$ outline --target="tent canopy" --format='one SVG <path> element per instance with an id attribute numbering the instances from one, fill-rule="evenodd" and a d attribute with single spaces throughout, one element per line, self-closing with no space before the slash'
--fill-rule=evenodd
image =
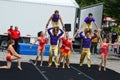
<path id="1" fill-rule="evenodd" d="M 79 7 L 75 0 L 6 0 L 7 1 L 15 1 L 24 2 L 35 3 L 46 4 L 53 5 L 66 6 L 74 7 L 79 8 Z M 5 0 L 4 0 L 4 1 L 5 1 Z"/>

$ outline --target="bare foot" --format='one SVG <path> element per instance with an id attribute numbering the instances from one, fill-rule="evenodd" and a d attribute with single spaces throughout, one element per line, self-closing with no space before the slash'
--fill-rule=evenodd
<path id="1" fill-rule="evenodd" d="M 34 67 L 35 66 L 38 64 L 34 63 Z"/>
<path id="2" fill-rule="evenodd" d="M 56 68 L 58 68 L 58 65 L 56 65 Z"/>
<path id="3" fill-rule="evenodd" d="M 42 64 L 39 65 L 42 67 Z"/>
<path id="4" fill-rule="evenodd" d="M 21 66 L 18 66 L 18 69 L 21 70 L 22 70 Z"/>
<path id="5" fill-rule="evenodd" d="M 104 68 L 104 71 L 106 71 L 106 68 Z"/>
<path id="6" fill-rule="evenodd" d="M 99 67 L 99 71 L 101 71 L 101 67 Z"/>
<path id="7" fill-rule="evenodd" d="M 65 68 L 65 66 L 62 66 L 62 68 Z"/>
<path id="8" fill-rule="evenodd" d="M 48 67 L 51 67 L 52 64 L 49 64 Z"/>
<path id="9" fill-rule="evenodd" d="M 71 66 L 67 65 L 68 68 L 71 68 L 69 67 Z"/>

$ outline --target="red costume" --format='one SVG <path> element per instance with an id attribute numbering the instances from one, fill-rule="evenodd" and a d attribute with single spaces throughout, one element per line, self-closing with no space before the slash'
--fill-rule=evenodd
<path id="1" fill-rule="evenodd" d="M 11 61 L 11 56 L 13 55 L 11 51 L 9 49 L 8 52 L 6 59 L 7 61 Z"/>
<path id="2" fill-rule="evenodd" d="M 65 48 L 63 54 L 63 56 L 69 56 L 71 52 L 71 45 L 72 45 L 70 41 L 68 40 L 69 39 L 65 40 Z"/>
<path id="3" fill-rule="evenodd" d="M 40 41 L 38 48 L 38 50 L 43 51 L 45 46 L 45 43 L 47 43 L 47 39 L 46 39 L 43 37 L 39 37 L 39 43 Z"/>
<path id="4" fill-rule="evenodd" d="M 108 44 L 107 43 L 103 43 L 101 49 L 101 54 L 104 56 L 108 56 Z"/>

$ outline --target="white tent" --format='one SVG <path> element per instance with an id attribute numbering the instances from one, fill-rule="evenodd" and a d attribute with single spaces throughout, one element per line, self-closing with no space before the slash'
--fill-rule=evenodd
<path id="1" fill-rule="evenodd" d="M 2 35 L 6 32 L 10 25 L 17 25 L 19 28 L 21 32 L 21 37 L 24 36 L 28 35 L 28 34 L 32 36 L 30 37 L 35 37 L 37 33 L 37 32 L 42 31 L 44 31 L 46 24 L 51 15 L 53 14 L 54 10 L 59 10 L 61 16 L 64 23 L 65 24 L 71 24 L 71 29 L 70 36 L 73 36 L 74 29 L 76 17 L 76 9 L 78 8 L 78 4 L 74 1 L 76 0 L 0 0 L 0 11 L 1 9 L 0 16 L 0 26 L 3 26 L 1 27 L 0 28 L 0 32 Z M 51 27 L 51 24 L 48 26 Z M 61 25 L 60 26 L 61 28 Z M 2 28 L 3 27 L 5 28 Z"/>
<path id="2" fill-rule="evenodd" d="M 9 1 L 16 1 L 23 2 L 36 3 L 46 4 L 53 5 L 57 5 L 57 6 L 59 5 L 62 6 L 60 5 L 65 6 L 77 7 L 78 8 L 79 7 L 75 0 L 6 0 Z"/>

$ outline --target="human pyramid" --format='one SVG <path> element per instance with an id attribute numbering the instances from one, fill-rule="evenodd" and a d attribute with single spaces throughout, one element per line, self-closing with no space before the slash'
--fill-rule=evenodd
<path id="1" fill-rule="evenodd" d="M 104 71 L 106 71 L 106 64 L 108 52 L 108 46 L 114 44 L 106 43 L 106 38 L 102 39 L 99 33 L 100 33 L 101 30 L 98 27 L 96 23 L 94 18 L 91 16 L 93 16 L 91 12 L 90 14 L 89 12 L 88 17 L 86 17 L 83 24 L 77 31 L 72 38 L 69 36 L 69 32 L 66 31 L 64 26 L 60 15 L 58 14 L 59 12 L 57 9 L 54 14 L 51 16 L 46 25 L 45 32 L 42 31 L 38 32 L 38 36 L 34 43 L 32 43 L 31 47 L 30 45 L 30 49 L 36 42 L 39 42 L 38 49 L 38 51 L 36 59 L 34 65 L 37 65 L 38 58 L 39 58 L 41 54 L 40 66 L 43 66 L 43 57 L 45 49 L 45 44 L 49 43 L 48 42 L 48 40 L 50 40 L 50 49 L 49 54 L 48 67 L 51 67 L 52 63 L 53 52 L 54 54 L 54 60 L 55 66 L 57 69 L 60 65 L 61 60 L 63 59 L 63 63 L 62 68 L 65 68 L 65 62 L 68 68 L 70 68 L 70 56 L 73 50 L 72 46 L 72 42 L 77 34 L 81 35 L 80 36 L 83 40 L 83 44 L 82 51 L 80 59 L 80 67 L 82 67 L 85 56 L 87 57 L 87 64 L 89 69 L 91 66 L 91 61 L 90 57 L 91 53 L 90 52 L 90 48 L 91 40 L 97 37 L 101 38 L 100 39 L 101 47 L 101 55 L 102 57 L 101 62 L 99 66 L 99 71 L 101 71 L 101 67 L 104 62 Z M 10 69 L 11 67 L 12 60 L 18 60 L 18 67 L 21 71 L 22 70 L 20 61 L 21 57 L 21 55 L 20 55 L 16 52 L 12 46 L 14 45 L 14 40 L 10 40 L 9 42 L 8 40 L 8 54 L 6 58 L 7 62 L 7 65 L 5 66 L 0 66 L 0 68 Z M 92 23 L 90 22 L 93 22 L 96 26 L 98 30 L 98 34 L 94 33 L 94 36 L 91 36 L 92 32 Z M 49 24 L 52 19 L 52 26 L 54 27 L 48 28 L 48 26 Z M 63 27 L 63 29 L 60 29 L 59 24 L 59 19 Z M 58 60 L 58 52 L 60 52 L 60 56 Z M 84 36 L 82 29 L 84 27 L 85 27 L 84 32 Z M 47 37 L 47 31 L 49 35 L 49 39 Z M 59 44 L 58 42 L 59 40 Z"/>

